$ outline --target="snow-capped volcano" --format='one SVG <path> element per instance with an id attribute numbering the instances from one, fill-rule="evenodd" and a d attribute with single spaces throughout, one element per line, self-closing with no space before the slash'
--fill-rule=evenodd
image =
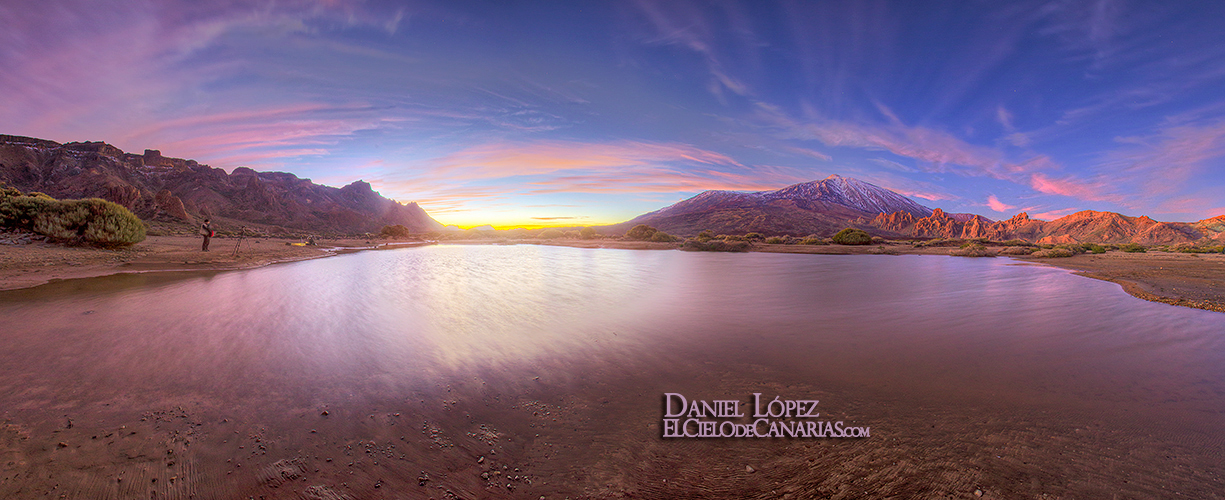
<path id="1" fill-rule="evenodd" d="M 919 204 L 908 198 L 893 191 L 857 179 L 844 177 L 837 175 L 831 175 L 825 179 L 797 184 L 774 191 L 756 193 L 766 200 L 782 199 L 797 200 L 819 200 L 874 214 L 881 213 L 908 212 L 918 216 L 926 216 L 932 214 L 932 209 Z"/>
<path id="2" fill-rule="evenodd" d="M 751 192 L 723 191 L 707 191 L 659 210 L 642 215 L 624 224 L 631 225 L 641 223 L 649 224 L 663 230 L 685 235 L 707 229 L 718 232 L 743 232 L 750 231 L 793 234 L 814 233 L 820 234 L 846 227 L 850 221 L 862 218 L 870 219 L 881 213 L 907 212 L 917 217 L 926 217 L 933 211 L 896 192 L 856 179 L 833 175 L 824 179 L 797 184 L 773 191 Z"/>

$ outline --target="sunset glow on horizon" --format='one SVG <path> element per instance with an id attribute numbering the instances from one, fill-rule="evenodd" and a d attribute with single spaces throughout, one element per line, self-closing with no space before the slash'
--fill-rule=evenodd
<path id="1" fill-rule="evenodd" d="M 983 3 L 650 1 L 602 2 L 421 2 L 328 0 L 168 2 L 54 1 L 0 4 L 0 133 L 60 141 L 105 141 L 131 153 L 149 149 L 219 167 L 289 172 L 333 187 L 364 179 L 387 198 L 418 203 L 441 224 L 500 228 L 597 225 L 621 222 L 710 189 L 762 191 L 839 174 L 890 188 L 930 207 L 1003 219 L 1023 211 L 1050 220 L 1081 210 L 1102 210 L 1169 221 L 1194 221 L 1225 213 L 1225 4 L 1116 1 Z"/>

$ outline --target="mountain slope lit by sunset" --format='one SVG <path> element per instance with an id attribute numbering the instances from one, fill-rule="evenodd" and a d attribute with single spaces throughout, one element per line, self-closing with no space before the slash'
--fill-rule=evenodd
<path id="1" fill-rule="evenodd" d="M 6 2 L 0 6 L 0 133 L 69 141 L 105 141 L 129 152 L 150 149 L 223 168 L 283 171 L 336 187 L 363 179 L 384 196 L 419 205 L 443 225 L 508 227 L 569 226 L 619 223 L 708 190 L 767 191 L 836 174 L 868 181 L 946 211 L 1006 219 L 1022 211 L 1051 220 L 1081 210 L 1107 211 L 1168 221 L 1194 221 L 1225 214 L 1225 30 L 1220 29 L 1225 4 L 1139 2 L 686 2 L 353 2 L 339 0 L 259 2 Z"/>

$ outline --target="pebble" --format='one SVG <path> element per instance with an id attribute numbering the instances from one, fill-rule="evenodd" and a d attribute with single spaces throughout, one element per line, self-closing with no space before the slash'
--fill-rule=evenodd
<path id="1" fill-rule="evenodd" d="M 751 466 L 746 465 L 746 472 L 749 473 L 753 473 L 757 470 Z"/>

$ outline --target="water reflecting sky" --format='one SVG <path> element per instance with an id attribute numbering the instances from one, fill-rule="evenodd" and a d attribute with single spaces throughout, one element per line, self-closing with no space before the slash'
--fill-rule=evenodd
<path id="1" fill-rule="evenodd" d="M 312 398 L 317 394 L 404 391 L 479 372 L 507 378 L 528 377 L 543 369 L 580 373 L 600 366 L 663 367 L 682 360 L 766 366 L 764 378 L 801 380 L 891 395 L 1041 404 L 1073 412 L 1136 407 L 1204 429 L 1225 423 L 1225 329 L 1221 314 L 1135 300 L 1111 284 L 1003 259 L 971 259 L 928 256 L 836 256 L 753 253 L 726 254 L 520 246 L 441 246 L 354 254 L 246 271 L 182 277 L 133 275 L 66 283 L 0 294 L 4 349 L 0 353 L 0 399 L 9 409 L 68 406 L 117 398 L 163 397 L 167 391 L 221 398 Z"/>

